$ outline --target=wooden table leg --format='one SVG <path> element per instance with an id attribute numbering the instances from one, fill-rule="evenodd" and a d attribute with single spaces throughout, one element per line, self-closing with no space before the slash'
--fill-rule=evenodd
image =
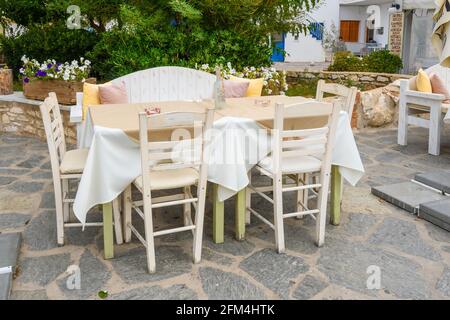
<path id="1" fill-rule="evenodd" d="M 235 219 L 235 236 L 236 240 L 240 240 L 238 241 L 244 240 L 245 236 L 246 212 L 246 190 L 244 187 L 244 189 L 238 192 L 236 196 Z"/>
<path id="2" fill-rule="evenodd" d="M 105 203 L 107 204 L 103 204 L 103 226 L 104 248 L 104 255 L 105 259 L 109 259 L 114 258 L 114 254 L 113 231 L 113 222 L 112 203 Z"/>
<path id="3" fill-rule="evenodd" d="M 341 199 L 342 177 L 338 166 L 332 165 L 331 184 L 331 202 L 330 223 L 336 226 L 340 224 L 341 208 Z"/>
<path id="4" fill-rule="evenodd" d="M 218 186 L 217 184 L 213 184 L 213 239 L 214 243 L 218 244 L 224 242 L 224 202 L 218 200 Z"/>

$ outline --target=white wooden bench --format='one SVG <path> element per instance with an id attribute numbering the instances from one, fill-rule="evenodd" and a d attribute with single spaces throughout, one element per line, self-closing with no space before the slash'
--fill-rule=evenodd
<path id="1" fill-rule="evenodd" d="M 124 82 L 126 87 L 130 103 L 155 102 L 166 101 L 195 100 L 212 99 L 214 84 L 217 76 L 198 70 L 180 67 L 158 67 L 140 71 L 123 76 L 112 81 L 114 83 L 119 83 Z M 78 139 L 80 137 L 82 118 L 82 107 L 83 93 L 77 93 L 77 105 L 71 108 L 70 121 L 77 124 Z"/>
<path id="2" fill-rule="evenodd" d="M 433 155 L 440 155 L 440 142 L 444 116 L 448 111 L 450 105 L 442 103 L 445 99 L 444 95 L 438 94 L 419 92 L 415 90 L 414 85 L 411 85 L 409 80 L 400 80 L 400 87 L 399 113 L 398 128 L 398 144 L 403 145 L 407 145 L 408 129 L 408 125 L 413 125 L 429 129 L 429 141 L 428 152 Z M 445 68 L 439 65 L 435 65 L 427 70 L 427 74 L 435 73 L 439 75 L 446 84 L 448 89 L 450 89 L 450 79 L 449 68 Z M 417 115 L 429 114 L 429 119 Z"/>

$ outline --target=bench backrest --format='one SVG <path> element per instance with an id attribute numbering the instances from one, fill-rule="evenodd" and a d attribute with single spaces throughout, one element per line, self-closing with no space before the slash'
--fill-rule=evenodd
<path id="1" fill-rule="evenodd" d="M 130 103 L 153 102 L 164 101 L 187 100 L 191 100 L 212 99 L 214 85 L 216 78 L 214 75 L 198 70 L 180 67 L 158 67 L 140 71 L 126 75 L 112 81 L 116 83 L 124 82 L 126 86 Z"/>

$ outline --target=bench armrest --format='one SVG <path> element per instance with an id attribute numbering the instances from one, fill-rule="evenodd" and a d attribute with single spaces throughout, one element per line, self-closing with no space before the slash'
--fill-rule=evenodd
<path id="1" fill-rule="evenodd" d="M 83 103 L 83 93 L 81 92 L 77 92 L 76 95 L 76 105 L 71 107 L 70 112 L 70 122 L 73 123 L 81 123 L 83 120 L 82 101 Z"/>
<path id="2" fill-rule="evenodd" d="M 82 121 L 82 106 L 75 105 L 71 107 L 70 112 L 70 122 L 73 123 L 81 123 Z"/>

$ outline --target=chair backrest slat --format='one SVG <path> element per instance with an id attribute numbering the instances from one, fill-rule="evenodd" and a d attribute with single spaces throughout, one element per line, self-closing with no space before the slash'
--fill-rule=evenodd
<path id="1" fill-rule="evenodd" d="M 63 123 L 61 114 L 56 94 L 52 92 L 49 95 L 40 106 L 41 113 L 47 138 L 47 141 L 49 148 L 51 158 L 52 166 L 55 165 L 59 166 L 66 152 L 66 144 L 65 140 Z"/>
<path id="2" fill-rule="evenodd" d="M 329 154 L 330 143 L 329 139 L 335 129 L 340 110 L 333 104 L 325 102 L 316 102 L 316 104 L 307 104 L 303 103 L 291 105 L 276 104 L 274 131 L 272 131 L 274 137 L 272 147 L 272 154 L 276 172 L 281 170 L 283 158 L 291 157 L 310 156 L 321 158 L 325 158 Z M 301 118 L 305 113 L 305 108 L 317 108 L 319 104 L 323 115 L 328 118 L 325 126 L 317 128 L 307 129 L 300 129 L 286 130 L 284 125 L 285 115 L 288 114 L 290 118 Z"/>
<path id="3" fill-rule="evenodd" d="M 325 93 L 340 97 L 344 100 L 341 110 L 347 112 L 350 118 L 352 115 L 358 89 L 355 87 L 351 87 L 349 88 L 343 85 L 334 83 L 327 83 L 323 80 L 319 80 L 318 82 L 316 94 L 316 100 L 320 101 L 324 101 L 324 95 Z"/>
<path id="4" fill-rule="evenodd" d="M 205 112 L 175 112 L 152 115 L 148 115 L 144 113 L 139 113 L 140 133 L 140 142 L 144 189 L 150 187 L 149 175 L 150 171 L 171 170 L 185 168 L 197 168 L 203 164 L 203 152 L 205 141 L 205 133 L 211 128 L 214 115 L 214 109 L 209 109 Z M 171 141 L 149 141 L 149 135 L 151 138 L 153 132 L 160 130 L 166 130 L 170 129 L 174 133 L 178 128 L 190 129 L 194 128 L 194 137 L 187 137 L 183 140 Z"/>

